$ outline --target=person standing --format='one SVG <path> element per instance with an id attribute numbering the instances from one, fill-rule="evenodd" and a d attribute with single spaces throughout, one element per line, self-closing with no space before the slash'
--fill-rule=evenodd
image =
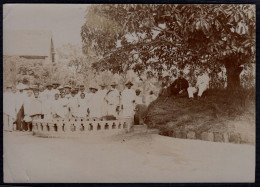
<path id="1" fill-rule="evenodd" d="M 69 105 L 69 100 L 65 97 L 65 93 L 63 92 L 59 95 L 61 96 L 60 99 L 56 99 L 59 101 L 57 101 L 58 105 L 56 106 L 59 106 L 57 112 L 58 110 L 57 114 L 62 118 L 68 118 L 69 114 L 68 103 Z"/>
<path id="2" fill-rule="evenodd" d="M 3 129 L 5 131 L 13 131 L 14 129 L 13 123 L 14 123 L 16 117 L 15 106 L 15 94 L 13 92 L 12 85 L 8 85 L 6 88 L 6 92 L 4 92 L 3 97 L 3 120 L 4 124 Z"/>
<path id="3" fill-rule="evenodd" d="M 52 103 L 52 117 L 55 118 L 60 118 L 62 115 L 59 113 L 62 111 L 61 100 L 59 99 L 59 95 L 57 92 L 54 96 L 54 99 Z"/>
<path id="4" fill-rule="evenodd" d="M 116 88 L 117 84 L 114 82 L 111 83 L 111 87 L 110 89 L 107 93 L 105 97 L 105 100 L 107 104 L 107 114 L 108 116 L 112 116 L 116 118 L 117 120 L 118 116 L 118 115 L 120 107 L 120 94 L 118 90 Z"/>
<path id="5" fill-rule="evenodd" d="M 122 117 L 127 118 L 133 118 L 134 114 L 135 104 L 135 100 L 136 94 L 134 90 L 130 88 L 134 85 L 130 81 L 125 84 L 126 88 L 122 91 L 121 96 L 121 109 L 123 110 L 122 115 Z"/>
<path id="6" fill-rule="evenodd" d="M 71 93 L 71 97 L 69 99 L 69 105 L 68 103 L 69 111 L 70 111 L 69 118 L 73 118 L 77 116 L 78 106 L 78 98 L 76 96 L 76 90 L 72 90 Z"/>
<path id="7" fill-rule="evenodd" d="M 34 96 L 31 103 L 30 108 L 31 112 L 30 112 L 32 120 L 36 120 L 41 119 L 42 111 L 42 101 L 40 97 L 39 96 L 39 88 L 36 86 L 34 86 L 33 89 Z"/>
<path id="8" fill-rule="evenodd" d="M 61 85 L 57 82 L 53 82 L 52 86 L 53 85 L 52 91 L 53 93 L 53 97 L 57 92 L 59 94 L 60 93 L 58 89 L 58 87 Z"/>
<path id="9" fill-rule="evenodd" d="M 87 101 L 85 97 L 85 93 L 83 92 L 80 93 L 80 98 L 78 100 L 78 106 L 77 117 L 82 118 L 86 118 L 87 116 L 88 111 L 87 113 L 88 108 Z"/>
<path id="10" fill-rule="evenodd" d="M 27 86 L 21 83 L 19 83 L 16 88 L 17 88 L 18 92 L 17 91 L 15 95 L 16 99 L 16 104 L 15 108 L 16 112 L 16 121 L 14 122 L 16 125 L 16 130 L 22 131 L 22 123 L 24 116 L 24 108 L 23 104 L 24 106 L 25 94 L 24 90 L 26 87 Z"/>
<path id="11" fill-rule="evenodd" d="M 25 89 L 26 91 L 26 96 L 24 102 L 24 114 L 23 127 L 23 131 L 28 131 L 29 128 L 30 130 L 32 126 L 31 109 L 31 103 L 33 99 L 33 92 L 31 87 L 29 87 Z"/>
<path id="12" fill-rule="evenodd" d="M 105 100 L 105 97 L 108 91 L 106 88 L 106 84 L 105 83 L 101 83 L 100 85 L 101 89 L 97 91 L 97 94 L 96 92 L 98 99 L 99 97 L 98 102 L 99 100 L 97 108 L 98 107 L 99 107 L 101 112 L 101 117 L 103 117 L 107 116 L 107 104 Z"/>
<path id="13" fill-rule="evenodd" d="M 49 83 L 46 85 L 47 89 L 42 93 L 41 100 L 42 98 L 42 110 L 44 117 L 44 119 L 51 119 L 51 107 L 54 96 L 52 89 L 53 85 Z"/>
<path id="14" fill-rule="evenodd" d="M 91 86 L 90 87 L 90 94 L 89 92 L 87 100 L 89 115 L 89 117 L 94 118 L 101 118 L 102 108 L 100 107 L 100 103 L 101 103 L 100 99 L 97 94 L 98 89 L 97 86 L 93 85 Z"/>
<path id="15" fill-rule="evenodd" d="M 70 99 L 71 97 L 71 86 L 69 85 L 64 85 L 65 93 L 65 98 Z"/>

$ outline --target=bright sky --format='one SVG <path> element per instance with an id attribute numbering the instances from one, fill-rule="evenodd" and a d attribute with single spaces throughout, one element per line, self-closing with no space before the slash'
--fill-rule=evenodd
<path id="1" fill-rule="evenodd" d="M 5 4 L 3 10 L 4 13 L 3 18 L 3 28 L 7 30 L 51 30 L 53 34 L 54 44 L 56 48 L 66 43 L 79 44 L 81 43 L 80 30 L 85 21 L 85 12 L 88 5 L 84 4 L 47 4 Z"/>

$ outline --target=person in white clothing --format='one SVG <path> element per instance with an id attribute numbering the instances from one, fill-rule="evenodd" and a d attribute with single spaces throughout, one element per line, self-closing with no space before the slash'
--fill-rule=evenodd
<path id="1" fill-rule="evenodd" d="M 120 94 L 118 90 L 116 89 L 116 85 L 118 85 L 114 82 L 111 83 L 111 88 L 107 93 L 105 97 L 105 100 L 107 104 L 107 114 L 108 116 L 112 116 L 117 119 L 118 118 L 118 114 L 120 107 Z"/>
<path id="2" fill-rule="evenodd" d="M 60 117 L 59 112 L 61 109 L 61 103 L 59 98 L 60 96 L 57 92 L 54 96 L 54 100 L 53 100 L 51 108 L 52 116 L 54 118 L 58 118 Z"/>
<path id="3" fill-rule="evenodd" d="M 78 100 L 78 106 L 77 117 L 82 118 L 86 118 L 88 114 L 87 110 L 88 111 L 87 99 L 85 97 L 85 93 L 83 92 L 80 93 L 80 98 Z"/>
<path id="4" fill-rule="evenodd" d="M 4 91 L 3 98 L 3 118 L 4 123 L 3 130 L 8 131 L 12 131 L 14 130 L 14 126 L 13 124 L 15 120 L 16 116 L 15 107 L 15 94 L 14 94 L 12 89 L 12 85 L 9 85 L 5 88 L 7 89 L 5 93 Z"/>
<path id="5" fill-rule="evenodd" d="M 59 117 L 64 118 L 68 118 L 69 116 L 69 111 L 68 107 L 69 101 L 65 96 L 65 94 L 63 91 L 60 95 L 60 100 L 59 98 L 57 102 L 58 110 L 56 111 L 56 115 L 57 113 Z"/>
<path id="6" fill-rule="evenodd" d="M 131 88 L 133 84 L 130 81 L 125 84 L 126 86 L 126 88 L 122 91 L 121 96 L 121 109 L 123 110 L 122 115 L 122 117 L 127 118 L 133 118 L 134 114 L 135 105 L 135 101 L 136 95 L 135 90 L 131 89 Z"/>
<path id="7" fill-rule="evenodd" d="M 64 85 L 65 94 L 65 98 L 70 99 L 71 97 L 71 86 L 69 85 Z"/>
<path id="8" fill-rule="evenodd" d="M 97 94 L 97 96 L 99 99 L 98 106 L 96 107 L 100 107 L 101 113 L 101 117 L 103 117 L 107 116 L 107 104 L 105 100 L 105 97 L 108 91 L 106 88 L 106 84 L 105 83 L 101 83 L 100 86 L 101 89 L 98 90 L 96 94 Z"/>
<path id="9" fill-rule="evenodd" d="M 42 101 L 40 97 L 39 96 L 39 89 L 38 87 L 34 87 L 33 90 L 34 94 L 34 98 L 32 100 L 30 107 L 31 112 L 30 112 L 32 120 L 34 120 L 41 119 L 42 111 Z"/>
<path id="10" fill-rule="evenodd" d="M 53 84 L 52 93 L 53 91 L 53 96 L 58 93 L 59 95 L 60 93 L 60 92 L 58 88 L 60 84 L 57 82 L 53 82 L 52 86 Z"/>
<path id="11" fill-rule="evenodd" d="M 76 96 L 76 90 L 72 90 L 71 93 L 71 97 L 69 99 L 69 105 L 68 103 L 69 111 L 70 111 L 69 118 L 73 118 L 77 116 L 78 106 L 78 98 Z"/>
<path id="12" fill-rule="evenodd" d="M 52 88 L 52 83 L 51 85 L 50 83 L 46 85 L 47 89 L 42 92 L 41 96 L 42 102 L 43 100 L 42 105 L 42 110 L 44 117 L 44 119 L 50 119 L 52 118 L 51 111 L 52 102 L 54 97 L 54 94 Z"/>
<path id="13" fill-rule="evenodd" d="M 87 100 L 89 115 L 89 117 L 94 118 L 101 118 L 102 108 L 100 107 L 100 103 L 102 103 L 102 101 L 100 101 L 100 97 L 97 94 L 98 89 L 97 86 L 93 85 L 91 86 L 90 87 L 90 94 L 89 92 Z"/>
<path id="14" fill-rule="evenodd" d="M 190 98 L 194 98 L 194 94 L 198 92 L 198 100 L 202 95 L 209 87 L 209 83 L 210 79 L 208 73 L 206 72 L 200 72 L 200 73 L 197 79 L 197 83 L 196 83 L 195 87 L 190 87 L 187 89 L 189 97 Z"/>

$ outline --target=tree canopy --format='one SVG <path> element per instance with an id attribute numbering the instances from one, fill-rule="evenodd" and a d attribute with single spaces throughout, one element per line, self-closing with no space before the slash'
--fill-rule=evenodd
<path id="1" fill-rule="evenodd" d="M 99 59 L 92 67 L 102 70 L 110 70 L 121 73 L 131 69 L 140 74 L 146 70 L 152 70 L 160 76 L 164 70 L 174 74 L 174 68 L 182 69 L 186 66 L 195 67 L 208 68 L 215 72 L 223 65 L 233 73 L 242 64 L 251 63 L 255 61 L 255 7 L 252 5 L 233 5 L 229 4 L 215 5 L 206 5 L 201 4 L 197 5 L 179 4 L 147 4 L 143 5 L 135 4 L 121 4 L 117 5 L 92 5 L 87 9 L 86 21 L 82 28 L 81 33 L 83 44 L 83 52 L 87 54 L 89 48 L 95 50 Z M 235 78 L 228 75 L 233 83 Z"/>

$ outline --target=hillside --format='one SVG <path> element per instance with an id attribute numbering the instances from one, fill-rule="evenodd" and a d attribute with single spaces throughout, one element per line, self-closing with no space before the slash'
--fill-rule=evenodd
<path id="1" fill-rule="evenodd" d="M 146 124 L 151 128 L 158 128 L 161 135 L 183 138 L 187 138 L 188 132 L 194 132 L 191 139 L 202 139 L 202 132 L 223 133 L 234 133 L 231 142 L 238 143 L 254 143 L 254 137 L 241 138 L 241 133 L 246 134 L 250 136 L 255 133 L 255 103 L 254 90 L 240 90 L 239 92 L 231 94 L 224 90 L 208 90 L 200 100 L 195 99 L 181 98 L 172 96 L 170 97 L 160 97 L 150 105 L 147 111 L 145 119 Z M 218 141 L 224 141 L 223 139 Z"/>

